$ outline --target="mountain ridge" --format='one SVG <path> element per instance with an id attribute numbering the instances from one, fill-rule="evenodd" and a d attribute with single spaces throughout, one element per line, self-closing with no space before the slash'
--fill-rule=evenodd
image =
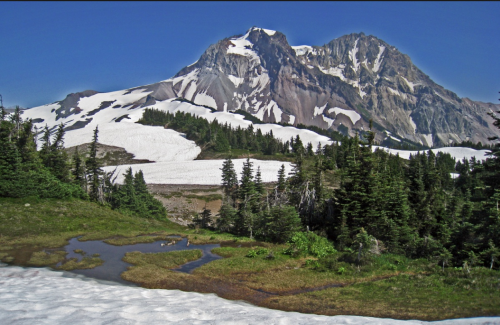
<path id="1" fill-rule="evenodd" d="M 386 140 L 388 132 L 397 137 L 432 147 L 468 140 L 487 143 L 487 138 L 500 133 L 492 126 L 486 113 L 500 109 L 500 105 L 460 98 L 454 93 L 437 84 L 413 64 L 409 56 L 400 52 L 394 47 L 372 35 L 366 35 L 362 32 L 343 35 L 321 46 L 291 46 L 282 32 L 253 27 L 244 34 L 225 38 L 209 46 L 196 62 L 181 69 L 171 78 L 152 84 L 128 89 L 126 94 L 141 92 L 148 94 L 131 103 L 131 107 L 145 107 L 173 98 L 183 97 L 197 104 L 209 106 L 221 111 L 234 111 L 241 109 L 267 123 L 305 124 L 338 131 L 351 136 L 368 128 L 370 118 L 378 130 L 377 141 Z M 66 116 L 78 111 L 78 102 L 90 93 L 81 92 L 60 102 L 57 114 Z M 100 102 L 94 109 L 105 109 L 109 103 Z"/>

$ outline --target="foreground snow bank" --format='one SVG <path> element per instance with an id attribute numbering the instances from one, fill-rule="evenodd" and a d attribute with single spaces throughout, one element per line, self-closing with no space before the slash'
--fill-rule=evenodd
<path id="1" fill-rule="evenodd" d="M 354 316 L 322 316 L 274 310 L 253 306 L 242 302 L 225 300 L 212 294 L 204 294 L 174 290 L 155 290 L 104 283 L 65 272 L 57 272 L 41 268 L 0 267 L 0 324 L 7 324 L 179 324 L 409 324 L 426 324 L 426 322 L 412 320 L 404 321 Z M 500 322 L 500 317 L 489 317 L 487 318 L 475 318 L 435 322 L 439 324 L 491 324 Z"/>
<path id="2" fill-rule="evenodd" d="M 122 184 L 124 179 L 123 175 L 130 166 L 134 174 L 142 169 L 146 183 L 151 184 L 185 184 L 208 185 L 222 185 L 222 169 L 223 160 L 195 160 L 194 161 L 168 162 L 113 166 L 109 166 L 102 169 L 108 172 L 112 171 L 116 168 L 115 174 L 117 177 L 116 182 Z M 254 177 L 258 167 L 260 167 L 263 182 L 277 182 L 278 171 L 281 167 L 281 165 L 285 165 L 285 176 L 291 171 L 291 165 L 289 162 L 271 161 L 266 161 L 251 159 L 249 160 L 253 163 Z M 240 180 L 243 163 L 246 159 L 234 159 L 233 164 Z"/>

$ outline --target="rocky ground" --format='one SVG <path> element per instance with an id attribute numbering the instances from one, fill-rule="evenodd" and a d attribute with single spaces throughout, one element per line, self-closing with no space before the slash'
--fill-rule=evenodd
<path id="1" fill-rule="evenodd" d="M 142 159 L 134 159 L 134 155 L 128 152 L 123 148 L 119 147 L 106 145 L 99 143 L 97 143 L 97 158 L 100 159 L 102 166 L 110 166 L 123 165 L 136 164 L 149 163 L 153 161 Z M 80 155 L 85 154 L 85 156 L 88 156 L 89 147 L 90 143 L 83 144 L 65 149 L 69 156 L 72 157 L 77 147 Z"/>
<path id="2" fill-rule="evenodd" d="M 191 223 L 194 217 L 198 214 L 202 212 L 205 207 L 210 210 L 213 216 L 218 213 L 222 202 L 222 196 L 223 192 L 220 186 L 208 185 L 185 185 L 153 184 L 149 184 L 148 187 L 151 193 L 159 200 L 163 203 L 167 210 L 169 219 L 172 221 L 186 226 Z"/>

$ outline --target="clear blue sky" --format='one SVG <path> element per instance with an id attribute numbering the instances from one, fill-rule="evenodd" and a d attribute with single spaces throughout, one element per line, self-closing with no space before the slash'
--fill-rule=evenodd
<path id="1" fill-rule="evenodd" d="M 291 45 L 322 45 L 337 37 L 354 32 L 362 32 L 376 36 L 409 55 L 415 65 L 439 84 L 463 97 L 499 104 L 500 77 L 500 2 L 61 2 L 1 2 L 0 4 L 0 91 L 6 107 L 16 105 L 32 107 L 63 99 L 68 93 L 91 89 L 103 92 L 124 89 L 165 80 L 177 73 L 181 68 L 196 61 L 208 46 L 224 38 L 243 33 L 253 25 L 283 32 Z"/>

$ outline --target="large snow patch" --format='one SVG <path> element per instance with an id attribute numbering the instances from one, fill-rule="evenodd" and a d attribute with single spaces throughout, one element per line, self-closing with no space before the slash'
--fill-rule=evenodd
<path id="1" fill-rule="evenodd" d="M 281 311 L 257 307 L 243 302 L 226 300 L 211 294 L 204 294 L 174 290 L 156 290 L 105 283 L 66 272 L 57 272 L 42 268 L 0 267 L 0 324 L 135 324 L 292 324 L 430 324 L 426 322 L 413 320 L 405 321 L 355 316 L 324 316 Z M 456 324 L 476 324 L 487 323 L 491 324 L 500 322 L 500 317 L 484 317 L 434 322 L 441 325 Z"/>
<path id="2" fill-rule="evenodd" d="M 113 171 L 116 167 L 117 183 L 123 183 L 124 178 L 123 173 L 131 166 L 133 173 L 142 170 L 147 184 L 185 184 L 208 185 L 222 185 L 222 169 L 223 160 L 193 160 L 195 161 L 171 162 L 166 162 L 143 164 L 112 166 L 105 167 L 104 170 L 108 172 Z M 264 161 L 249 159 L 253 163 L 254 177 L 258 168 L 260 165 L 261 174 L 263 182 L 276 182 L 279 168 L 284 164 L 286 176 L 291 170 L 291 165 L 289 162 L 269 161 Z M 243 163 L 247 159 L 233 159 L 234 166 L 239 178 L 241 178 L 241 174 Z"/>

